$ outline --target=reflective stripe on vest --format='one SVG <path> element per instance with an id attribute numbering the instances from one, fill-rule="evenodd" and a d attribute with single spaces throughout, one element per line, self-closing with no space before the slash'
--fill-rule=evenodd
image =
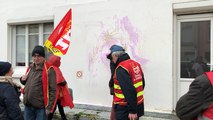
<path id="1" fill-rule="evenodd" d="M 139 82 L 135 84 L 134 85 L 135 88 L 139 88 L 138 87 L 143 85 L 141 80 L 140 82 Z M 114 84 L 114 88 L 116 89 L 120 89 L 122 88 L 118 85 Z"/>
<path id="2" fill-rule="evenodd" d="M 125 98 L 123 94 L 121 93 L 122 94 L 116 93 L 115 92 L 116 97 L 124 99 L 122 98 Z M 141 91 L 137 93 L 137 97 L 141 96 L 145 93 L 142 91 Z M 122 90 L 121 89 L 119 85 L 114 84 L 115 87 L 116 85 L 116 89 Z M 142 87 L 142 83 L 141 81 L 138 85 L 138 83 L 133 86 L 137 86 L 138 88 L 140 84 Z M 135 87 L 135 88 L 136 88 L 137 87 Z"/>
<path id="3" fill-rule="evenodd" d="M 124 99 L 122 98 L 125 98 L 123 94 L 115 93 L 116 97 Z M 141 91 L 137 93 L 137 97 L 141 96 L 145 93 L 142 91 Z"/>

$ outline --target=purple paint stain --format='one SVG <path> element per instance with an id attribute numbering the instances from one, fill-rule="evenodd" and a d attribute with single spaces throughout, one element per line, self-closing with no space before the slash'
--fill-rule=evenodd
<path id="1" fill-rule="evenodd" d="M 149 60 L 144 59 L 136 54 L 136 52 L 135 45 L 136 47 L 139 41 L 139 37 L 137 29 L 132 25 L 128 17 L 126 16 L 120 19 L 116 16 L 113 17 L 114 22 L 114 26 L 108 26 L 106 25 L 102 22 L 100 22 L 100 26 L 102 29 L 102 30 L 98 39 L 101 40 L 95 46 L 89 53 L 88 55 L 89 59 L 89 70 L 94 72 L 92 66 L 94 63 L 100 60 L 107 68 L 109 68 L 109 61 L 106 57 L 109 53 L 110 52 L 109 49 L 113 44 L 119 44 L 123 46 L 124 47 L 128 46 L 129 47 L 132 54 L 133 59 L 137 60 L 139 63 L 143 64 L 147 62 Z M 127 35 L 129 39 L 128 41 L 131 43 L 129 43 L 125 42 L 125 35 Z M 97 59 L 98 56 L 101 59 Z M 106 69 L 108 70 L 110 69 Z"/>
<path id="2" fill-rule="evenodd" d="M 120 21 L 124 28 L 127 32 L 129 36 L 130 40 L 130 46 L 129 44 L 132 54 L 133 58 L 134 58 L 141 63 L 146 63 L 147 61 L 136 55 L 135 48 L 135 47 L 137 44 L 139 40 L 139 35 L 138 35 L 136 30 L 130 22 L 128 17 L 126 16 L 124 17 L 122 17 L 124 18 L 120 20 L 122 21 Z"/>
<path id="3" fill-rule="evenodd" d="M 122 21 L 120 21 L 124 28 L 128 33 L 130 38 L 130 41 L 134 43 L 135 45 L 138 41 L 138 35 L 135 28 L 133 27 L 129 20 L 127 16 L 122 19 L 120 20 Z"/>

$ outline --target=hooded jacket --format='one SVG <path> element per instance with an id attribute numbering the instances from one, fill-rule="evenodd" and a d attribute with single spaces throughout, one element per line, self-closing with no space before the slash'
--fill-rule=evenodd
<path id="1" fill-rule="evenodd" d="M 66 82 L 60 69 L 59 68 L 61 64 L 60 59 L 60 57 L 53 55 L 51 56 L 50 57 L 48 61 L 50 65 L 51 64 L 52 64 L 54 69 L 56 73 L 56 80 L 57 84 L 56 95 L 56 100 L 55 98 L 54 106 L 55 106 L 58 99 L 60 99 L 61 103 L 60 103 L 63 107 L 67 106 L 70 107 L 71 110 L 74 106 L 72 99 L 70 95 L 70 94 L 67 83 Z"/>

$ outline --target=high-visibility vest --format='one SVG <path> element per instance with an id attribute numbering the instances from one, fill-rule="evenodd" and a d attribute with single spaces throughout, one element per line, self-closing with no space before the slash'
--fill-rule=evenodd
<path id="1" fill-rule="evenodd" d="M 136 90 L 137 94 L 137 104 L 141 104 L 143 101 L 144 100 L 143 95 L 143 84 L 142 80 L 143 74 L 142 76 L 143 72 L 142 69 L 139 63 L 130 59 L 128 60 L 122 61 L 121 64 L 120 62 L 116 68 L 115 73 L 116 73 L 117 68 L 120 67 L 121 67 L 127 71 L 131 77 L 132 82 Z M 114 82 L 114 92 L 115 94 L 113 98 L 113 103 L 116 104 L 122 105 L 126 105 L 127 103 L 125 99 L 125 97 L 122 91 L 118 81 L 117 78 L 116 74 L 114 74 L 114 78 L 113 76 Z"/>
<path id="2" fill-rule="evenodd" d="M 205 110 L 202 114 L 203 117 L 206 118 L 207 118 L 212 120 L 213 118 L 213 101 L 210 106 L 209 105 L 208 109 Z M 213 72 L 207 72 L 205 73 L 210 81 L 210 82 L 213 87 Z"/>

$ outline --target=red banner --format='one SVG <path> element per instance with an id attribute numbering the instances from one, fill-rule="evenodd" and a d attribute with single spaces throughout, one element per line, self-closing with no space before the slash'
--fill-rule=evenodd
<path id="1" fill-rule="evenodd" d="M 63 18 L 57 26 L 53 31 L 49 37 L 44 44 L 47 48 L 53 52 L 53 54 L 58 56 L 65 55 L 70 45 L 71 32 L 72 16 L 72 10 L 70 9 Z"/>

